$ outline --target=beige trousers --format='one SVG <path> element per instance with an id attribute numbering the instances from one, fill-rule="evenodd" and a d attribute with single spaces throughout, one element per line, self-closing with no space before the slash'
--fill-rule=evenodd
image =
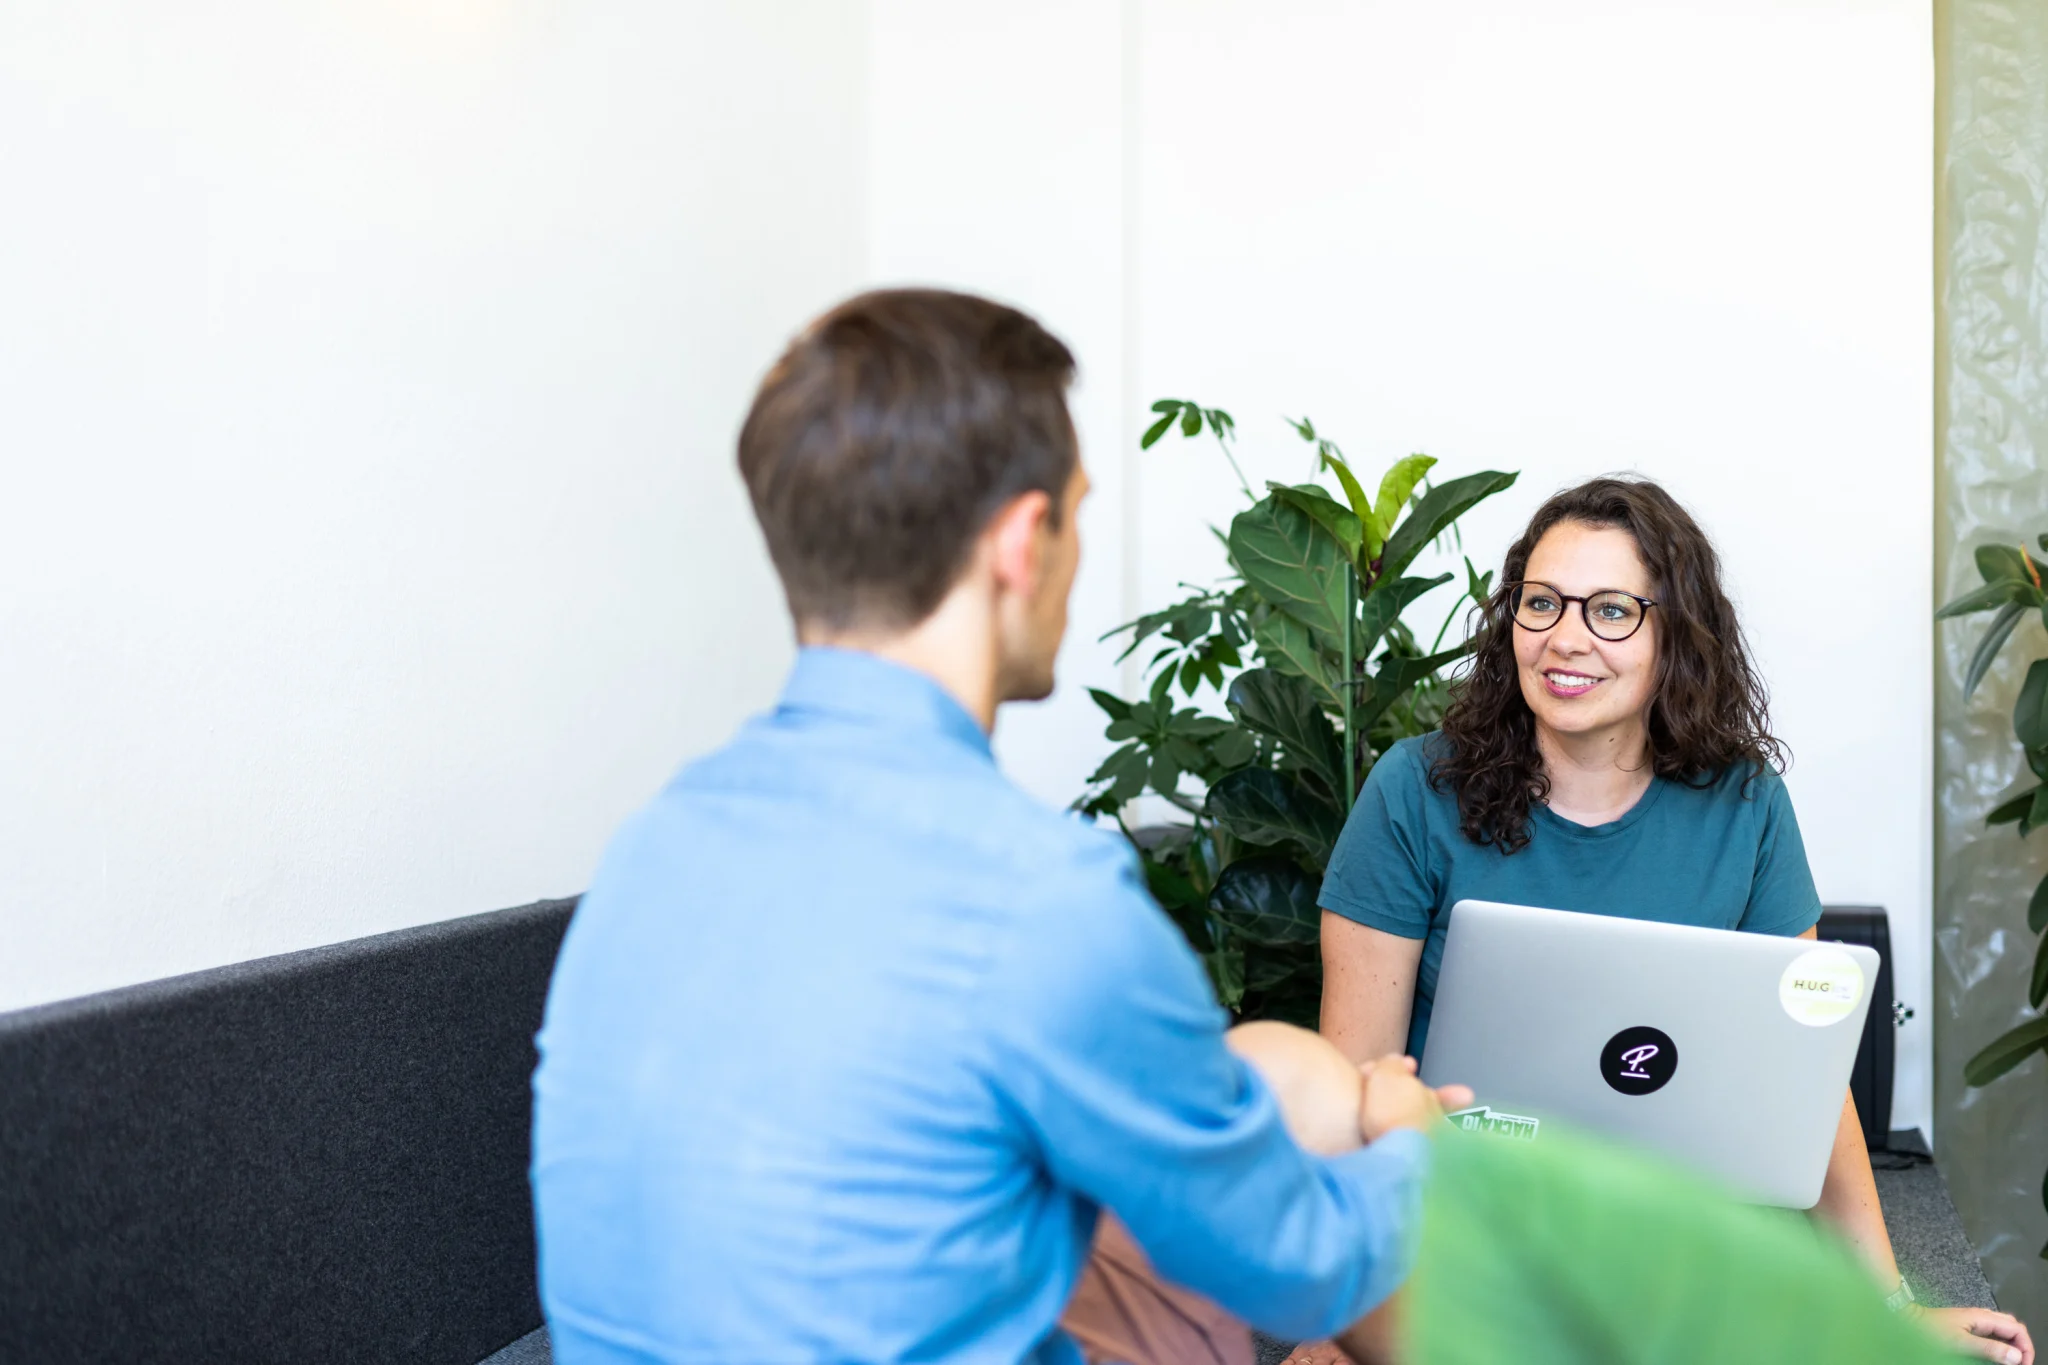
<path id="1" fill-rule="evenodd" d="M 1078 1342 L 1091 1365 L 1251 1365 L 1254 1357 L 1250 1329 L 1209 1300 L 1163 1281 L 1122 1224 L 1106 1213 L 1101 1218 L 1088 1262 L 1061 1320 L 1061 1327 Z"/>

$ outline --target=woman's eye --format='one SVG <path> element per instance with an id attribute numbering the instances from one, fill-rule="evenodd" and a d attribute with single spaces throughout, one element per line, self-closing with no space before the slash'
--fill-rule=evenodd
<path id="1" fill-rule="evenodd" d="M 1631 614 L 1628 608 L 1622 604 L 1610 601 L 1597 605 L 1596 610 L 1603 619 L 1612 622 L 1618 622 L 1628 619 Z"/>
<path id="2" fill-rule="evenodd" d="M 1553 598 L 1542 595 L 1535 595 L 1524 600 L 1524 609 L 1543 614 L 1550 614 L 1559 610 L 1558 604 Z"/>

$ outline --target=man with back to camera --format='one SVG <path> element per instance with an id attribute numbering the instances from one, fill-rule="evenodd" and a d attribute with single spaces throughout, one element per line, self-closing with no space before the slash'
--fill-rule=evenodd
<path id="1" fill-rule="evenodd" d="M 1428 1145 L 1421 1130 L 1469 1093 L 1427 1091 L 1404 1058 L 1354 1070 L 1314 1034 L 1263 1024 L 1231 1033 L 1193 953 L 1147 895 L 1124 841 L 1039 806 L 1000 777 L 988 746 L 998 704 L 1048 695 L 1080 549 L 1075 515 L 1087 485 L 1064 395 L 1075 367 L 1068 349 L 1023 313 L 966 295 L 905 289 L 855 297 L 803 331 L 764 380 L 739 439 L 739 462 L 803 646 L 779 706 L 680 775 L 618 834 L 571 926 L 553 977 L 536 1076 L 533 1174 L 543 1300 L 560 1362 L 1054 1362 L 1249 1361 L 1246 1321 L 1295 1338 L 1346 1330 L 1387 1298 L 1404 1276 Z"/>

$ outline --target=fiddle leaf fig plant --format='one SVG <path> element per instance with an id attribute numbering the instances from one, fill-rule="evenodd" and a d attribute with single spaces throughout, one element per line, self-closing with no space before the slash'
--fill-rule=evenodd
<path id="1" fill-rule="evenodd" d="M 1937 614 L 1937 620 L 1985 611 L 1995 613 L 1965 671 L 1965 698 L 1972 694 L 2025 614 L 2038 611 L 2048 627 L 2048 591 L 2043 590 L 2045 565 L 2022 546 L 1981 546 L 1974 557 L 1985 584 L 1946 605 Z M 2014 710 L 2013 729 L 2035 782 L 1996 806 L 1987 817 L 1987 825 L 2016 824 L 2021 837 L 2048 823 L 2048 657 L 2030 663 Z M 2040 1051 L 2048 1050 L 2048 1015 L 2038 1015 L 2010 1029 L 1977 1052 L 1964 1066 L 1964 1079 L 1971 1087 L 1987 1086 Z M 2038 1013 L 2048 999 L 2048 902 L 2048 877 L 2044 877 L 2030 897 L 2027 919 L 2029 931 L 2040 937 L 2031 972 L 2027 1004 Z M 2048 1177 L 2044 1177 L 2042 1200 L 2048 1206 Z M 2036 542 L 2048 553 L 2048 533 Z M 2048 1246 L 2042 1247 L 2041 1257 L 2048 1260 Z"/>
<path id="2" fill-rule="evenodd" d="M 1447 697 L 1444 670 L 1470 652 L 1470 639 L 1442 647 L 1463 605 L 1487 601 L 1493 580 L 1464 560 L 1465 581 L 1434 640 L 1425 647 L 1402 617 L 1411 604 L 1457 576 L 1410 576 L 1405 572 L 1428 547 L 1456 539 L 1458 517 L 1515 481 L 1513 473 L 1481 472 L 1431 486 L 1434 458 L 1416 453 L 1394 462 L 1370 494 L 1339 448 L 1304 417 L 1287 423 L 1313 450 L 1313 478 L 1253 492 L 1235 456 L 1236 424 L 1227 412 L 1184 399 L 1161 399 L 1140 446 L 1148 449 L 1177 430 L 1183 439 L 1213 437 L 1250 504 L 1221 532 L 1230 575 L 1214 587 L 1183 584 L 1182 598 L 1103 637 L 1130 636 L 1120 661 L 1149 646 L 1147 695 L 1136 701 L 1093 690 L 1114 747 L 1075 804 L 1078 811 L 1114 819 L 1138 848 L 1150 889 L 1204 960 L 1220 1000 L 1243 1018 L 1277 1018 L 1314 1027 L 1321 995 L 1317 890 L 1363 776 L 1393 742 L 1434 729 Z M 1135 830 L 1125 820 L 1130 803 L 1149 794 L 1184 818 Z"/>

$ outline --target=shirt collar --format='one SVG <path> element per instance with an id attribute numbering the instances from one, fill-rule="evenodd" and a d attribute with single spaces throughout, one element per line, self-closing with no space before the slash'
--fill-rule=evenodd
<path id="1" fill-rule="evenodd" d="M 813 712 L 886 727 L 936 732 L 993 759 L 990 738 L 970 713 L 928 675 L 867 652 L 825 647 L 801 648 L 780 700 L 780 709 Z"/>

